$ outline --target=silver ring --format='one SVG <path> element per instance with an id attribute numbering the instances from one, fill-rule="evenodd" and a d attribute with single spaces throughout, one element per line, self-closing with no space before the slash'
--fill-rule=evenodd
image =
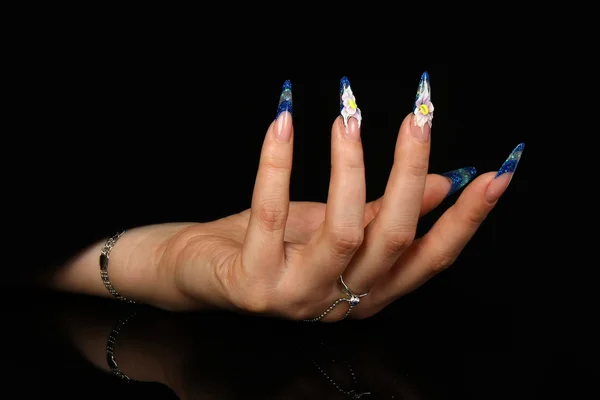
<path id="1" fill-rule="evenodd" d="M 338 299 L 326 310 L 319 316 L 313 319 L 305 320 L 307 322 L 317 322 L 321 320 L 328 314 L 338 305 L 343 302 L 347 302 L 349 304 L 349 308 L 345 314 L 339 321 L 346 319 L 354 308 L 360 303 L 361 298 L 366 296 L 370 293 L 368 292 L 358 295 L 354 294 L 346 284 L 343 279 L 342 275 L 340 275 L 339 280 L 342 286 L 342 292 L 347 296 Z"/>

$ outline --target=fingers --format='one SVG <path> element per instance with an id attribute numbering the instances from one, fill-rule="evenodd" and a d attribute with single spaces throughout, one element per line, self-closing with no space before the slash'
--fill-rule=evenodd
<path id="1" fill-rule="evenodd" d="M 325 218 L 325 204 L 312 202 L 291 202 L 290 205 L 285 234 L 285 241 L 293 243 L 301 243 L 306 244 L 321 225 Z M 450 196 L 455 193 L 469 182 L 476 173 L 475 167 L 467 167 L 441 174 L 428 174 L 426 180 L 425 190 L 421 206 L 420 215 L 422 217 L 437 207 L 445 198 Z M 366 227 L 375 217 L 381 207 L 383 196 L 378 199 L 367 203 L 365 209 L 364 221 L 363 225 Z"/>
<path id="2" fill-rule="evenodd" d="M 448 209 L 425 236 L 414 244 L 400 259 L 387 276 L 383 277 L 374 288 L 372 301 L 385 305 L 401 295 L 413 290 L 438 273 L 452 264 L 475 233 L 497 202 L 508 186 L 519 161 L 525 144 L 520 144 L 512 153 L 497 173 L 487 173 L 474 180 L 464 191 L 454 205 Z"/>
<path id="3" fill-rule="evenodd" d="M 324 222 L 308 244 L 307 254 L 310 259 L 306 263 L 306 269 L 301 272 L 306 279 L 335 283 L 337 278 L 344 269 L 362 242 L 364 234 L 364 219 L 366 191 L 363 151 L 360 135 L 361 115 L 348 80 L 344 76 L 340 83 L 340 102 L 341 116 L 335 120 L 332 129 L 332 151 L 331 156 L 332 166 L 328 198 Z"/>
<path id="4" fill-rule="evenodd" d="M 465 167 L 441 174 L 428 174 L 426 178 L 426 183 L 419 216 L 422 217 L 430 212 L 438 206 L 447 197 L 451 196 L 463 187 L 476 175 L 476 171 L 474 167 Z M 383 202 L 383 197 L 371 202 L 367 203 L 365 213 L 365 226 L 367 226 L 375 217 L 379 211 Z"/>
<path id="5" fill-rule="evenodd" d="M 430 100 L 429 76 L 424 72 L 419 85 L 414 111 L 405 118 L 401 126 L 397 141 L 394 162 L 379 212 L 373 221 L 367 226 L 365 234 L 365 244 L 353 259 L 352 263 L 344 273 L 346 281 L 352 289 L 360 293 L 367 292 L 379 276 L 387 271 L 410 245 L 414 238 L 423 200 L 429 161 L 431 124 L 433 116 L 433 105 Z"/>
<path id="6" fill-rule="evenodd" d="M 284 235 L 289 206 L 289 190 L 293 151 L 292 100 L 291 83 L 287 80 L 283 86 L 275 119 L 268 129 L 263 145 L 252 200 L 251 213 L 242 253 L 245 265 L 249 262 L 268 268 L 278 268 L 283 265 L 284 257 Z"/>

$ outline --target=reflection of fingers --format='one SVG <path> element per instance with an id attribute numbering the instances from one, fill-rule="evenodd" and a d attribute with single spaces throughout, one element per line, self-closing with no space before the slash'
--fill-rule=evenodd
<path id="1" fill-rule="evenodd" d="M 521 155 L 524 145 L 519 145 L 511 154 L 498 173 L 487 173 L 474 180 L 464 191 L 455 204 L 445 212 L 426 235 L 415 243 L 399 260 L 387 276 L 378 281 L 370 300 L 377 304 L 387 304 L 399 296 L 415 289 L 433 276 L 451 265 L 459 255 L 507 188 Z"/>
<path id="2" fill-rule="evenodd" d="M 267 268 L 281 267 L 284 260 L 284 235 L 289 205 L 289 187 L 292 164 L 293 142 L 291 84 L 287 80 L 284 84 L 275 121 L 269 126 L 263 145 L 252 201 L 251 213 L 243 250 L 244 261 Z"/>
<path id="3" fill-rule="evenodd" d="M 332 167 L 326 213 L 324 222 L 308 245 L 306 254 L 309 259 L 301 272 L 303 277 L 314 282 L 330 282 L 333 286 L 362 242 L 364 231 L 364 219 L 366 192 L 365 174 L 362 143 L 360 137 L 360 113 L 353 96 L 347 79 L 343 78 L 341 82 L 341 99 L 346 105 L 342 104 L 342 116 L 335 120 L 332 128 L 331 149 Z"/>

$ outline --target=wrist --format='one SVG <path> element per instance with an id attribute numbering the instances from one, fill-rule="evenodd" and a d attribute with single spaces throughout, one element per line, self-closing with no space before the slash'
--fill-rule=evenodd
<path id="1" fill-rule="evenodd" d="M 170 239 L 181 230 L 191 225 L 189 222 L 146 226 L 132 229 L 125 232 L 115 243 L 110 253 L 107 271 L 111 285 L 119 294 L 129 300 L 169 310 L 179 310 L 193 308 L 192 300 L 180 292 L 175 284 L 175 271 L 166 264 L 161 262 L 166 246 Z M 115 298 L 104 285 L 100 273 L 99 258 L 106 239 L 104 239 L 75 256 L 52 275 L 46 282 L 55 289 L 109 298 Z"/>
<path id="2" fill-rule="evenodd" d="M 152 225 L 136 228 L 125 232 L 114 247 L 111 253 L 108 271 L 111 282 L 117 291 L 123 296 L 136 302 L 150 305 L 160 308 L 175 311 L 193 307 L 193 300 L 179 291 L 175 283 L 175 267 L 162 261 L 169 242 L 178 232 L 193 224 L 189 223 L 170 223 L 168 224 Z"/>

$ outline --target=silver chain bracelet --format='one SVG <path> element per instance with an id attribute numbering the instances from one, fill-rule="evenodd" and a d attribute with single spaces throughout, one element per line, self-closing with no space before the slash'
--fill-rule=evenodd
<path id="1" fill-rule="evenodd" d="M 126 231 L 122 231 L 109 238 L 102 248 L 99 261 L 101 278 L 107 290 L 117 299 L 124 302 L 131 304 L 135 304 L 136 301 L 130 300 L 119 294 L 115 288 L 112 285 L 109 278 L 108 271 L 109 257 L 112 250 L 118 240 Z"/>

